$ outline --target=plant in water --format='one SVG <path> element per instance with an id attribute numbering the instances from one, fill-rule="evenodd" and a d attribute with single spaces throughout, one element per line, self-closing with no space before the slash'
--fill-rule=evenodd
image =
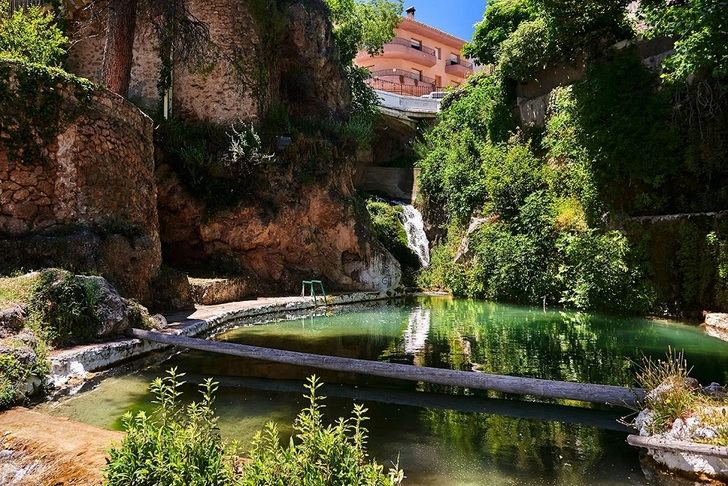
<path id="1" fill-rule="evenodd" d="M 111 450 L 109 464 L 105 471 L 108 486 L 151 486 L 216 485 L 265 486 L 269 485 L 318 486 L 358 485 L 363 486 L 395 486 L 401 484 L 404 474 L 395 467 L 385 474 L 381 465 L 369 461 L 366 449 L 367 431 L 363 424 L 367 419 L 365 407 L 356 404 L 352 418 L 338 420 L 335 424 L 325 425 L 323 421 L 324 398 L 317 394 L 321 384 L 315 376 L 310 378 L 307 385 L 309 404 L 298 416 L 294 424 L 295 435 L 282 447 L 276 424 L 271 423 L 254 438 L 249 461 L 238 461 L 236 445 L 224 442 L 220 436 L 213 407 L 217 384 L 208 378 L 200 387 L 202 401 L 181 405 L 183 375 L 172 368 L 165 377 L 154 380 L 151 386 L 157 408 L 151 415 L 143 412 L 124 415 L 123 424 L 127 434 L 120 445 Z"/>

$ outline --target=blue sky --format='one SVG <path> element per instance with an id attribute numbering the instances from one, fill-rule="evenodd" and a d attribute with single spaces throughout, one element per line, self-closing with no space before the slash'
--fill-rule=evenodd
<path id="1" fill-rule="evenodd" d="M 485 0 L 405 0 L 404 7 L 414 6 L 416 10 L 416 19 L 467 40 L 471 39 L 473 32 L 473 25 L 482 19 L 486 4 Z"/>

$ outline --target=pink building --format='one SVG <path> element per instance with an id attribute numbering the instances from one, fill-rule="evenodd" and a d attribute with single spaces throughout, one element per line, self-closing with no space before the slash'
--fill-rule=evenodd
<path id="1" fill-rule="evenodd" d="M 383 54 L 372 57 L 367 52 L 360 52 L 355 61 L 357 65 L 369 69 L 372 74 L 370 84 L 373 88 L 405 95 L 420 96 L 426 95 L 443 88 L 460 85 L 474 71 L 474 65 L 462 57 L 462 49 L 467 41 L 415 20 L 415 7 L 410 7 L 396 30 L 395 38 L 384 46 Z"/>

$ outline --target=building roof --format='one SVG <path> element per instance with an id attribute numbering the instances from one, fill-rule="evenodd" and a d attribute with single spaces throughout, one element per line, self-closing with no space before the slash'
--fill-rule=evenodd
<path id="1" fill-rule="evenodd" d="M 446 32 L 442 30 L 409 17 L 404 17 L 398 27 L 433 37 L 445 44 L 461 49 L 467 42 L 467 41 Z"/>

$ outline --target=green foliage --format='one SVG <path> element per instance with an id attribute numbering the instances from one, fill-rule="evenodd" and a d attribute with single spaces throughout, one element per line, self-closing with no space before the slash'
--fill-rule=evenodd
<path id="1" fill-rule="evenodd" d="M 171 369 L 166 377 L 155 379 L 150 386 L 158 408 L 150 416 L 142 410 L 135 415 L 128 413 L 123 417 L 123 425 L 126 435 L 119 446 L 109 450 L 110 459 L 105 472 L 107 484 L 111 486 L 120 485 L 154 486 L 211 485 L 233 485 L 232 475 L 231 449 L 222 442 L 217 425 L 217 418 L 213 412 L 214 395 L 218 386 L 209 379 L 199 388 L 203 400 L 185 406 L 180 403 L 182 375 Z"/>
<path id="2" fill-rule="evenodd" d="M 37 322 L 31 321 L 17 336 L 0 339 L 0 410 L 7 408 L 17 403 L 21 403 L 28 398 L 27 383 L 31 380 L 36 379 L 41 380 L 50 370 L 47 346 Z"/>
<path id="3" fill-rule="evenodd" d="M 617 41 L 631 38 L 634 35 L 627 19 L 627 6 L 630 0 L 534 0 L 543 14 L 543 18 L 548 28 L 549 34 L 559 58 L 566 60 L 574 60 L 578 54 L 582 53 L 592 57 L 600 54 L 603 49 Z"/>
<path id="4" fill-rule="evenodd" d="M 722 237 L 716 232 L 711 232 L 706 237 L 709 246 L 713 252 L 717 277 L 716 281 L 715 298 L 719 309 L 728 310 L 728 239 Z"/>
<path id="5" fill-rule="evenodd" d="M 265 153 L 261 139 L 252 125 L 246 123 L 226 124 L 198 121 L 185 121 L 178 119 L 172 119 L 161 123 L 155 133 L 157 146 L 164 152 L 165 159 L 175 170 L 179 174 L 182 181 L 196 197 L 204 201 L 213 208 L 231 206 L 243 200 L 256 183 L 261 168 L 274 161 L 274 156 Z"/>
<path id="6" fill-rule="evenodd" d="M 557 279 L 563 288 L 561 302 L 576 309 L 591 309 L 609 311 L 646 313 L 651 308 L 654 298 L 651 288 L 644 283 L 641 269 L 628 240 L 624 235 L 615 230 L 601 235 L 592 230 L 577 234 L 565 234 L 559 240 L 558 247 L 562 257 Z"/>
<path id="7" fill-rule="evenodd" d="M 17 58 L 32 63 L 56 67 L 60 67 L 65 58 L 69 40 L 59 27 L 53 14 L 45 8 L 34 6 L 18 9 L 11 14 L 9 13 L 9 4 L 7 0 L 1 0 L 0 5 L 0 57 Z"/>
<path id="8" fill-rule="evenodd" d="M 425 203 L 429 212 L 444 211 L 443 219 L 465 222 L 474 210 L 483 206 L 486 201 L 486 188 L 484 184 L 484 171 L 480 156 L 483 142 L 499 143 L 507 140 L 511 131 L 515 129 L 515 121 L 509 106 L 510 96 L 498 77 L 477 75 L 469 79 L 462 89 L 452 93 L 443 102 L 443 108 L 436 127 L 425 134 L 424 141 L 419 150 L 423 156 L 418 165 L 421 169 L 420 188 L 425 198 Z"/>
<path id="9" fill-rule="evenodd" d="M 501 145 L 486 145 L 481 147 L 481 157 L 484 176 L 483 180 L 487 195 L 488 203 L 488 209 L 505 217 L 516 215 L 528 196 L 539 188 L 542 183 L 541 171 L 542 163 L 532 152 L 528 146 L 523 144 Z"/>
<path id="10" fill-rule="evenodd" d="M 321 383 L 313 376 L 307 385 L 309 406 L 300 413 L 294 424 L 295 436 L 283 447 L 276 426 L 272 423 L 256 435 L 250 453 L 250 461 L 241 465 L 236 457 L 236 445 L 226 444 L 220 437 L 213 408 L 216 384 L 208 379 L 200 388 L 203 401 L 182 405 L 180 401 L 183 374 L 178 374 L 173 368 L 165 378 L 157 378 L 151 385 L 158 408 L 150 415 L 142 411 L 135 415 L 127 414 L 124 418 L 124 427 L 127 433 L 121 444 L 110 451 L 110 460 L 105 472 L 108 485 L 166 486 L 199 485 L 303 485 L 322 486 L 337 485 L 394 486 L 401 483 L 404 473 L 394 469 L 385 474 L 382 467 L 375 462 L 370 462 L 366 450 L 367 431 L 364 426 L 366 409 L 355 404 L 353 418 L 340 419 L 333 425 L 324 425 L 322 397 L 317 394 Z"/>
<path id="11" fill-rule="evenodd" d="M 78 278 L 70 272 L 54 269 L 41 271 L 37 285 L 34 289 L 30 308 L 35 317 L 41 324 L 49 342 L 55 346 L 61 347 L 89 342 L 94 339 L 101 324 L 96 308 L 100 290 L 98 284 L 91 280 Z"/>
<path id="12" fill-rule="evenodd" d="M 3 139 L 3 144 L 7 147 L 9 159 L 26 164 L 43 163 L 48 160 L 44 148 L 53 142 L 60 131 L 76 118 L 85 108 L 91 97 L 95 88 L 93 84 L 87 80 L 71 75 L 59 69 L 31 63 L 17 59 L 10 59 L 0 56 L 0 99 L 4 100 L 3 108 L 0 112 L 0 131 L 9 134 L 8 138 Z"/>
<path id="13" fill-rule="evenodd" d="M 400 263 L 404 267 L 411 269 L 419 268 L 420 264 L 418 257 L 408 246 L 408 240 L 402 220 L 402 207 L 395 205 L 391 205 L 384 201 L 371 199 L 367 201 L 366 205 L 371 221 L 372 228 L 375 236 Z"/>
<path id="14" fill-rule="evenodd" d="M 487 3 L 483 19 L 476 25 L 472 41 L 465 46 L 462 54 L 476 60 L 481 64 L 495 64 L 501 44 L 517 29 L 522 22 L 534 20 L 539 13 L 532 0 L 494 0 Z"/>
<path id="15" fill-rule="evenodd" d="M 496 68 L 502 76 L 519 81 L 527 81 L 535 78 L 540 72 L 553 63 L 556 57 L 555 43 L 545 18 L 538 18 L 534 20 L 522 22 L 514 32 L 501 43 Z"/>
<path id="16" fill-rule="evenodd" d="M 334 34 L 341 58 L 344 63 L 350 63 L 356 56 L 357 52 L 363 50 L 372 55 L 381 53 L 383 46 L 394 37 L 394 30 L 399 23 L 403 5 L 402 0 L 325 0 L 330 9 L 332 21 L 334 25 Z"/>
<path id="17" fill-rule="evenodd" d="M 268 424 L 264 430 L 256 435 L 250 455 L 253 461 L 243 466 L 242 479 L 238 484 L 242 486 L 291 484 L 296 485 L 329 486 L 359 485 L 364 486 L 395 486 L 401 484 L 405 474 L 396 467 L 385 474 L 382 466 L 369 460 L 366 452 L 367 430 L 364 426 L 367 409 L 358 404 L 354 406 L 353 416 L 348 419 L 341 418 L 332 425 L 324 425 L 322 397 L 317 394 L 321 384 L 314 375 L 307 383 L 309 406 L 300 413 L 294 424 L 295 441 L 293 437 L 283 447 L 275 424 Z"/>
<path id="18" fill-rule="evenodd" d="M 640 14 L 648 27 L 647 34 L 653 36 L 664 36 L 677 38 L 674 55 L 667 58 L 663 65 L 667 77 L 674 81 L 685 81 L 692 74 L 720 79 L 728 78 L 728 30 L 726 26 L 726 3 L 722 0 L 691 0 L 679 1 L 657 0 L 640 1 Z"/>

